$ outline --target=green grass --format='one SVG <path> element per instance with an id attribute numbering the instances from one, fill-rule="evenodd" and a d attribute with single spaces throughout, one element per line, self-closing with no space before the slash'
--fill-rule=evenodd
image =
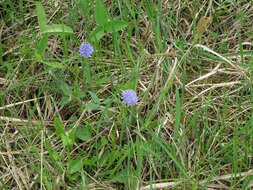
<path id="1" fill-rule="evenodd" d="M 251 189 L 253 181 L 253 101 L 252 86 L 253 60 L 252 36 L 253 1 L 218 0 L 214 1 L 183 0 L 169 1 L 134 0 L 110 1 L 81 0 L 77 1 L 41 1 L 41 5 L 30 0 L 0 0 L 0 189 L 45 189 L 49 190 L 68 189 L 127 189 L 132 190 L 163 189 Z M 137 106 L 129 107 L 122 103 L 121 94 L 124 89 L 135 89 L 139 98 Z M 205 33 L 195 39 L 197 22 L 203 16 L 212 16 L 212 22 Z M 79 45 L 84 42 L 90 42 L 96 51 L 86 60 L 79 55 Z"/>

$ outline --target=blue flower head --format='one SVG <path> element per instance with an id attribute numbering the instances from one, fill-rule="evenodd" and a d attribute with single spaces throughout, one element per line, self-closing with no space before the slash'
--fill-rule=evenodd
<path id="1" fill-rule="evenodd" d="M 124 103 L 128 105 L 128 106 L 132 106 L 136 104 L 137 104 L 138 98 L 136 92 L 134 90 L 128 89 L 129 90 L 124 90 L 123 93 L 122 98 Z"/>
<path id="2" fill-rule="evenodd" d="M 92 56 L 91 55 L 93 52 L 94 51 L 92 45 L 89 43 L 84 43 L 79 47 L 79 51 L 81 55 L 81 56 L 86 57 Z"/>

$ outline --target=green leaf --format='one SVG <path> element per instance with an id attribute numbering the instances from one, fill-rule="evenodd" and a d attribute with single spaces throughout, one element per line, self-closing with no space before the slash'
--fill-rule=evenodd
<path id="1" fill-rule="evenodd" d="M 64 135 L 62 135 L 61 138 L 63 145 L 67 147 L 71 147 L 74 143 L 72 139 L 68 136 Z"/>
<path id="2" fill-rule="evenodd" d="M 124 84 L 119 85 L 119 89 L 123 90 L 130 89 L 136 90 L 139 78 L 139 74 L 138 67 L 135 67 L 132 71 L 131 76 L 130 74 L 129 78 L 128 82 L 127 82 Z"/>
<path id="3" fill-rule="evenodd" d="M 127 170 L 122 170 L 124 171 L 121 171 L 112 177 L 111 181 L 115 183 L 126 183 L 129 179 L 130 176 L 129 175 L 127 172 Z"/>
<path id="4" fill-rule="evenodd" d="M 89 37 L 90 41 L 99 41 L 105 34 L 104 28 L 101 26 L 99 26 L 95 28 L 91 33 Z"/>
<path id="5" fill-rule="evenodd" d="M 101 148 L 108 144 L 108 141 L 106 137 L 104 135 L 101 140 L 101 144 L 100 148 Z"/>
<path id="6" fill-rule="evenodd" d="M 75 87 L 73 91 L 73 95 L 80 98 L 84 98 L 85 96 L 86 95 L 84 91 L 83 91 L 77 87 Z"/>
<path id="7" fill-rule="evenodd" d="M 66 67 L 65 66 L 58 62 L 46 62 L 44 61 L 42 62 L 48 65 L 53 67 L 62 69 Z"/>
<path id="8" fill-rule="evenodd" d="M 58 161 L 60 156 L 59 155 L 57 152 L 52 151 L 49 153 L 51 158 L 52 159 L 55 161 Z"/>
<path id="9" fill-rule="evenodd" d="M 56 152 L 49 142 L 45 142 L 45 148 L 48 152 L 51 160 L 52 159 L 54 161 L 58 161 L 60 159 L 61 155 Z"/>
<path id="10" fill-rule="evenodd" d="M 89 111 L 96 110 L 99 108 L 99 104 L 93 103 L 94 102 L 90 102 L 86 104 L 86 107 Z"/>
<path id="11" fill-rule="evenodd" d="M 132 72 L 131 76 L 129 78 L 128 82 L 119 85 L 119 89 L 123 90 L 130 89 L 134 89 L 134 91 L 137 87 L 138 80 L 139 78 L 138 73 L 136 69 L 135 68 Z"/>
<path id="12" fill-rule="evenodd" d="M 82 125 L 77 127 L 75 132 L 75 136 L 81 140 L 86 141 L 90 140 L 92 137 L 91 131 L 91 127 L 88 125 Z"/>
<path id="13" fill-rule="evenodd" d="M 61 120 L 57 117 L 55 117 L 54 120 L 54 126 L 56 130 L 56 135 L 60 137 L 62 137 L 62 135 L 65 135 L 65 129 L 63 125 Z"/>
<path id="14" fill-rule="evenodd" d="M 53 24 L 51 25 L 46 25 L 42 31 L 41 30 L 42 34 L 73 34 L 73 32 L 72 28 L 69 27 L 63 24 Z"/>
<path id="15" fill-rule="evenodd" d="M 109 16 L 107 11 L 102 0 L 97 0 L 95 8 L 95 20 L 98 25 L 102 26 L 106 24 L 109 20 Z"/>
<path id="16" fill-rule="evenodd" d="M 249 66 L 250 64 L 249 69 L 253 78 L 253 55 L 250 59 L 250 63 Z"/>
<path id="17" fill-rule="evenodd" d="M 72 90 L 70 86 L 66 83 L 62 81 L 61 83 L 60 81 L 60 88 L 65 96 L 72 96 Z"/>
<path id="18" fill-rule="evenodd" d="M 62 106 L 66 105 L 71 102 L 71 96 L 65 96 L 61 99 L 60 104 Z"/>
<path id="19" fill-rule="evenodd" d="M 133 80 L 129 80 L 127 83 L 119 85 L 119 89 L 123 90 L 132 89 L 136 89 L 136 82 Z"/>
<path id="20" fill-rule="evenodd" d="M 39 42 L 37 46 L 36 52 L 42 56 L 43 55 L 46 48 L 48 44 L 48 35 L 46 34 L 44 35 L 43 35 Z"/>
<path id="21" fill-rule="evenodd" d="M 64 146 L 70 147 L 73 146 L 74 142 L 74 135 L 70 133 L 67 137 L 65 130 L 65 129 L 63 125 L 63 124 L 60 119 L 56 117 L 55 119 L 54 117 L 54 125 L 56 129 L 56 135 L 60 137 Z"/>
<path id="22" fill-rule="evenodd" d="M 89 94 L 90 94 L 92 99 L 94 103 L 99 104 L 100 104 L 100 101 L 97 95 L 94 93 L 90 91 L 89 90 Z"/>
<path id="23" fill-rule="evenodd" d="M 83 164 L 83 159 L 78 159 L 76 160 L 70 160 L 68 163 L 68 172 L 69 174 L 73 174 L 77 172 L 81 171 L 82 167 L 83 169 L 84 162 Z"/>
<path id="24" fill-rule="evenodd" d="M 70 140 L 70 144 L 71 146 L 74 145 L 75 141 L 75 137 L 76 137 L 75 133 L 75 129 L 73 128 L 69 131 L 68 136 Z"/>
<path id="25" fill-rule="evenodd" d="M 90 7 L 89 5 L 90 1 L 91 0 L 80 0 L 78 4 L 81 9 L 83 15 L 81 15 L 85 18 L 87 15 L 89 11 Z"/>
<path id="26" fill-rule="evenodd" d="M 123 29 L 123 28 L 127 27 L 128 23 L 124 21 L 120 21 L 114 20 L 116 21 L 109 21 L 106 25 L 105 23 L 104 27 L 107 32 L 116 32 Z"/>
<path id="27" fill-rule="evenodd" d="M 36 7 L 36 12 L 38 19 L 38 23 L 41 31 L 45 29 L 44 28 L 46 27 L 46 24 L 47 20 L 45 11 L 41 3 L 42 2 L 37 2 L 35 3 Z"/>
<path id="28" fill-rule="evenodd" d="M 96 163 L 97 159 L 98 158 L 94 157 L 91 159 L 86 159 L 88 158 L 84 159 L 84 165 L 89 166 L 96 166 Z"/>
<path id="29" fill-rule="evenodd" d="M 41 54 L 40 54 L 36 51 L 35 50 L 35 55 L 36 61 L 41 62 L 42 62 L 42 58 Z"/>
<path id="30" fill-rule="evenodd" d="M 42 37 L 39 41 L 37 47 L 37 49 L 35 51 L 35 57 L 38 62 L 43 62 L 43 55 L 48 44 L 48 36 L 49 35 L 46 34 L 42 35 Z"/>
<path id="31" fill-rule="evenodd" d="M 3 62 L 3 46 L 0 41 L 0 64 L 4 63 Z"/>

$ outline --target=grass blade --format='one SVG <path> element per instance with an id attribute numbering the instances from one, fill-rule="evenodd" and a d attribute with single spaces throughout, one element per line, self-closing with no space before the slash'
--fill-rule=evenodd
<path id="1" fill-rule="evenodd" d="M 101 0 L 97 0 L 97 1 L 95 9 L 95 20 L 98 25 L 103 26 L 109 21 L 109 16 L 107 11 L 104 5 L 104 4 Z"/>
<path id="2" fill-rule="evenodd" d="M 38 23 L 41 31 L 43 31 L 45 29 L 47 20 L 45 11 L 42 4 L 40 4 L 42 3 L 37 1 L 35 4 L 36 6 L 36 12 L 38 19 Z"/>
<path id="3" fill-rule="evenodd" d="M 42 30 L 42 34 L 73 34 L 73 30 L 69 27 L 65 25 L 61 24 L 51 24 L 53 25 L 49 25 L 45 26 L 46 27 Z"/>

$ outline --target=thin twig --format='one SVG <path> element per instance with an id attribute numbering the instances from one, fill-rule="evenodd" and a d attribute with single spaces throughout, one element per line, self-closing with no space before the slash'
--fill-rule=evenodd
<path id="1" fill-rule="evenodd" d="M 221 63 L 219 64 L 210 72 L 194 80 L 187 84 L 186 83 L 186 87 L 187 87 L 192 84 L 196 82 L 207 78 L 215 74 L 219 71 L 219 66 L 220 68 Z"/>
<path id="2" fill-rule="evenodd" d="M 33 120 L 29 120 L 14 118 L 2 116 L 0 116 L 0 120 L 7 122 L 11 122 L 16 123 L 22 125 L 26 125 L 28 123 L 36 125 L 40 125 L 44 123 L 46 125 L 52 125 L 54 124 L 50 121 L 45 121 L 41 122 L 43 121 Z"/>
<path id="3" fill-rule="evenodd" d="M 19 102 L 7 105 L 0 107 L 0 111 L 1 110 L 8 108 L 13 107 L 17 105 L 23 104 L 29 102 L 35 101 L 39 99 L 45 98 L 45 95 L 44 97 L 36 98 L 31 99 Z"/>
<path id="4" fill-rule="evenodd" d="M 231 178 L 244 177 L 248 176 L 253 174 L 253 169 L 249 170 L 250 171 L 234 174 L 229 174 L 215 177 L 211 179 L 208 179 L 202 180 L 198 183 L 201 185 L 202 185 L 209 182 L 221 180 L 227 180 Z M 183 181 L 180 181 L 176 182 L 171 182 L 161 183 L 153 184 L 146 186 L 143 187 L 138 190 L 147 190 L 152 189 L 152 190 L 156 189 L 165 188 L 169 188 L 173 186 L 178 185 L 182 183 L 183 183 Z"/>
<path id="5" fill-rule="evenodd" d="M 21 154 L 21 152 L 19 151 L 13 151 L 9 152 L 0 152 L 0 155 L 6 155 L 4 156 L 9 155 Z"/>
<path id="6" fill-rule="evenodd" d="M 231 61 L 225 57 L 209 48 L 206 46 L 200 44 L 196 44 L 195 46 L 194 44 L 194 47 L 201 48 L 204 50 L 213 54 L 220 58 L 226 62 L 234 68 L 238 70 L 238 69 L 241 70 L 242 70 L 242 68 L 236 65 Z"/>

